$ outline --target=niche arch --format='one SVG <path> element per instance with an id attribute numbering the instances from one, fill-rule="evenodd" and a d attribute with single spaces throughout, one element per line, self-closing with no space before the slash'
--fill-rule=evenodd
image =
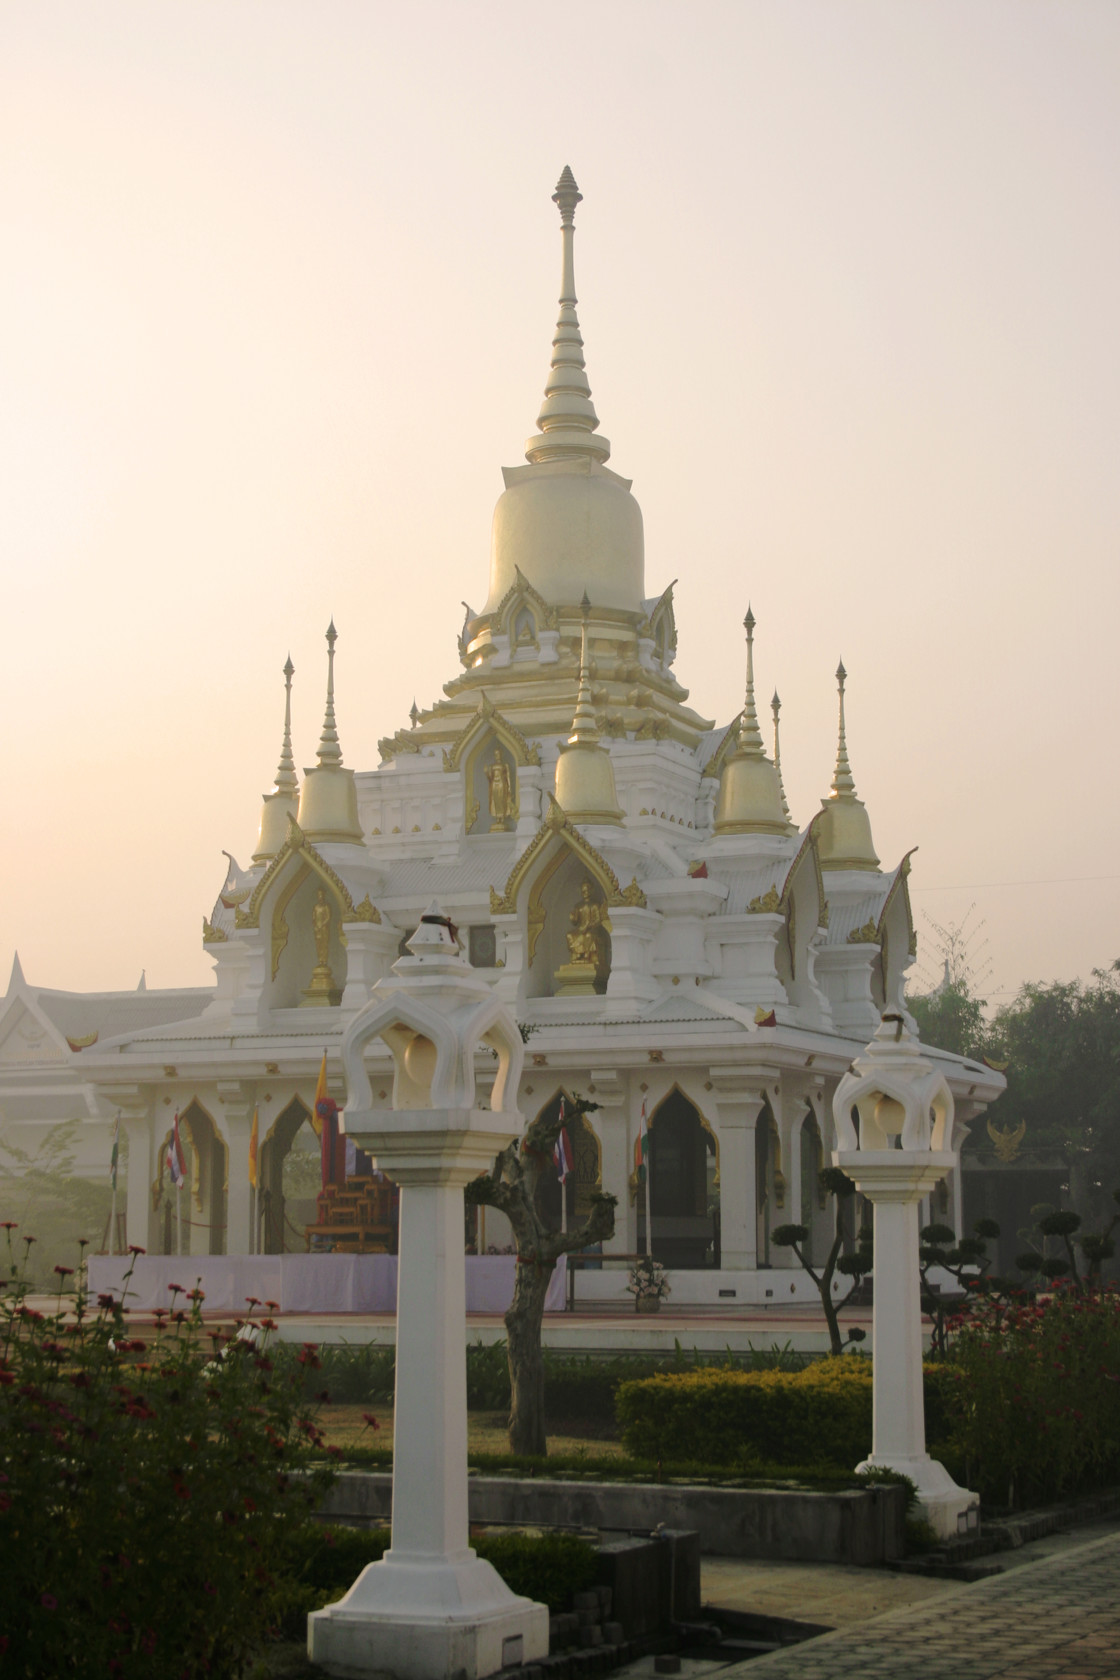
<path id="1" fill-rule="evenodd" d="M 468 834 L 508 831 L 516 826 L 520 802 L 518 772 L 521 767 L 540 765 L 539 752 L 493 705 L 484 693 L 478 710 L 443 756 L 444 771 L 462 774 L 464 791 L 464 831 Z M 508 812 L 503 819 L 496 818 L 491 811 L 491 780 L 486 774 L 498 765 L 503 766 L 508 782 Z"/>
<path id="2" fill-rule="evenodd" d="M 602 1186 L 602 1148 L 599 1136 L 588 1114 L 569 1115 L 565 1123 L 573 1156 L 573 1169 L 564 1188 L 569 1229 L 581 1223 L 591 1212 L 591 1198 Z M 554 1164 L 550 1159 L 538 1182 L 537 1201 L 539 1211 L 553 1230 L 561 1228 L 561 1188 Z M 561 1099 L 570 1107 L 572 1094 L 560 1088 L 538 1112 L 536 1119 L 552 1119 L 556 1117 Z"/>
<path id="3" fill-rule="evenodd" d="M 285 1165 L 291 1156 L 298 1135 L 305 1125 L 310 1136 L 317 1139 L 322 1124 L 316 1125 L 312 1109 L 296 1095 L 275 1118 L 261 1142 L 254 1223 L 257 1253 L 278 1253 L 303 1250 L 302 1225 L 314 1220 L 292 1219 L 292 1214 L 304 1211 L 290 1206 L 295 1201 L 309 1201 L 314 1208 L 315 1192 L 310 1197 L 294 1195 L 290 1171 L 285 1185 Z M 314 1150 L 300 1152 L 314 1157 Z"/>
<path id="4" fill-rule="evenodd" d="M 720 1266 L 720 1173 L 719 1140 L 708 1119 L 676 1083 L 658 1103 L 649 1122 L 649 1198 L 653 1258 L 669 1268 L 695 1270 Z"/>
<path id="5" fill-rule="evenodd" d="M 206 1254 L 220 1255 L 226 1253 L 226 1210 L 228 1190 L 228 1148 L 211 1114 L 194 1096 L 179 1113 L 179 1132 L 186 1168 L 186 1183 L 180 1192 L 173 1191 L 167 1165 L 168 1152 L 174 1133 L 173 1124 L 168 1127 L 159 1148 L 158 1176 L 154 1190 L 159 1249 L 161 1253 Z M 181 1243 L 176 1221 L 180 1216 L 183 1226 Z"/>

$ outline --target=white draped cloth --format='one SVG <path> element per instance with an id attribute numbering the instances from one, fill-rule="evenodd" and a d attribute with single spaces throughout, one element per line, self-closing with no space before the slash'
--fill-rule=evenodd
<path id="1" fill-rule="evenodd" d="M 140 1312 L 173 1306 L 172 1285 L 204 1291 L 204 1311 L 247 1313 L 249 1299 L 275 1303 L 278 1312 L 290 1314 L 391 1314 L 396 1312 L 398 1259 L 392 1255 L 292 1254 L 284 1255 L 178 1256 L 137 1255 L 125 1305 Z M 513 1256 L 466 1256 L 466 1312 L 500 1316 L 512 1302 L 517 1261 Z M 131 1257 L 99 1255 L 87 1261 L 90 1294 L 111 1293 L 120 1298 Z M 566 1290 L 566 1259 L 561 1256 L 550 1279 L 544 1310 L 564 1311 Z"/>

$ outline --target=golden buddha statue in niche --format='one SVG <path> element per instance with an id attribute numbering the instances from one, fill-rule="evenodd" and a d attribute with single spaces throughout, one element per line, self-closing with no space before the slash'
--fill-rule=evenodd
<path id="1" fill-rule="evenodd" d="M 509 766 L 502 754 L 501 747 L 495 744 L 492 763 L 485 766 L 485 774 L 488 784 L 488 802 L 491 819 L 491 832 L 505 830 L 515 814 L 515 795 Z"/>
<path id="2" fill-rule="evenodd" d="M 566 934 L 569 959 L 556 973 L 557 995 L 587 995 L 605 990 L 610 968 L 609 939 L 611 924 L 605 900 L 595 897 L 592 882 L 586 878 L 581 885 L 579 899 L 568 915 L 572 930 Z"/>
<path id="3" fill-rule="evenodd" d="M 335 981 L 329 962 L 331 932 L 333 917 L 331 907 L 324 888 L 319 887 L 311 914 L 311 924 L 316 954 L 316 965 L 313 971 L 310 984 L 303 994 L 301 1006 L 337 1006 L 341 1000 L 342 993 Z"/>

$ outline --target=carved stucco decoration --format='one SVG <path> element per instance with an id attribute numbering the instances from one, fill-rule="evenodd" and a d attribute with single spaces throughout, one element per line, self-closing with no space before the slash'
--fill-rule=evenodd
<path id="1" fill-rule="evenodd" d="M 484 693 L 478 709 L 449 748 L 443 750 L 443 770 L 450 772 L 459 771 L 468 750 L 481 733 L 490 731 L 509 752 L 517 766 L 540 766 L 539 747 L 530 744 L 515 726 L 500 713 Z"/>
<path id="2" fill-rule="evenodd" d="M 238 929 L 259 927 L 261 907 L 267 894 L 279 875 L 293 858 L 301 858 L 307 871 L 315 874 L 332 889 L 340 905 L 342 922 L 380 922 L 382 918 L 367 894 L 357 906 L 343 880 L 322 857 L 300 828 L 294 817 L 289 817 L 288 836 L 282 848 L 258 882 L 245 909 L 238 908 L 235 912 L 235 922 Z M 307 877 L 301 872 L 297 872 L 299 880 Z M 294 885 L 285 896 L 290 898 Z"/>
<path id="3" fill-rule="evenodd" d="M 567 819 L 561 807 L 552 799 L 547 817 L 535 837 L 513 866 L 502 893 L 490 887 L 490 908 L 493 915 L 510 915 L 516 913 L 519 896 L 525 881 L 554 839 L 558 838 L 584 863 L 603 889 L 609 908 L 646 907 L 647 900 L 635 877 L 627 888 L 623 889 L 609 863 Z"/>
<path id="4" fill-rule="evenodd" d="M 515 567 L 515 582 L 510 586 L 491 619 L 492 628 L 502 633 L 509 633 L 519 606 L 528 606 L 539 629 L 554 630 L 559 628 L 559 611 L 546 601 L 524 575 L 519 567 Z"/>
<path id="5" fill-rule="evenodd" d="M 847 937 L 847 944 L 879 944 L 879 928 L 875 919 L 871 918 L 863 925 L 850 931 Z"/>
<path id="6" fill-rule="evenodd" d="M 747 910 L 748 914 L 776 913 L 781 909 L 782 903 L 781 895 L 775 882 L 766 893 L 753 898 L 748 902 Z"/>
<path id="7" fill-rule="evenodd" d="M 204 944 L 211 944 L 227 942 L 228 934 L 224 929 L 215 926 L 204 916 L 202 939 Z"/>

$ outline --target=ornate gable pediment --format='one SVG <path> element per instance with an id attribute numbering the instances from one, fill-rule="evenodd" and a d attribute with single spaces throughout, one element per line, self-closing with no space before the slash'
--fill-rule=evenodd
<path id="1" fill-rule="evenodd" d="M 627 888 L 622 887 L 608 862 L 569 821 L 560 806 L 550 797 L 550 808 L 542 827 L 513 866 L 502 894 L 490 887 L 490 904 L 492 915 L 515 914 L 521 890 L 554 839 L 558 839 L 581 859 L 603 888 L 608 906 L 612 908 L 631 907 L 646 908 L 647 900 L 635 877 Z"/>
<path id="2" fill-rule="evenodd" d="M 289 816 L 288 836 L 283 846 L 254 888 L 247 907 L 234 911 L 237 929 L 259 927 L 261 907 L 267 894 L 281 873 L 287 869 L 293 859 L 299 860 L 333 889 L 341 905 L 343 922 L 380 922 L 382 917 L 367 895 L 356 905 L 345 882 L 320 854 L 300 828 L 294 817 Z"/>
<path id="3" fill-rule="evenodd" d="M 533 613 L 538 629 L 556 630 L 559 626 L 559 611 L 549 604 L 525 577 L 519 567 L 515 567 L 515 581 L 507 591 L 492 617 L 492 627 L 502 633 L 509 633 L 519 606 L 528 606 Z"/>
<path id="4" fill-rule="evenodd" d="M 485 733 L 492 732 L 511 754 L 517 766 L 538 766 L 540 762 L 539 748 L 529 743 L 519 730 L 500 713 L 483 692 L 478 709 L 449 748 L 443 751 L 443 767 L 445 771 L 458 771 L 470 746 Z"/>
<path id="5" fill-rule="evenodd" d="M 677 633 L 673 597 L 676 578 L 666 588 L 639 629 L 639 635 L 647 635 L 663 646 L 664 665 L 671 666 L 675 658 L 677 649 Z"/>
<path id="6" fill-rule="evenodd" d="M 16 998 L 0 1020 L 0 1064 L 63 1062 L 69 1060 L 68 1051 L 58 1031 L 24 998 Z"/>
<path id="7" fill-rule="evenodd" d="M 797 943 L 799 932 L 797 924 L 797 889 L 807 870 L 811 869 L 816 895 L 816 915 L 806 936 L 810 939 L 818 926 L 827 926 L 828 910 L 816 833 L 817 826 L 823 813 L 818 812 L 810 822 L 798 850 L 787 871 L 776 909 L 785 916 L 785 932 L 791 976 L 797 975 Z"/>

